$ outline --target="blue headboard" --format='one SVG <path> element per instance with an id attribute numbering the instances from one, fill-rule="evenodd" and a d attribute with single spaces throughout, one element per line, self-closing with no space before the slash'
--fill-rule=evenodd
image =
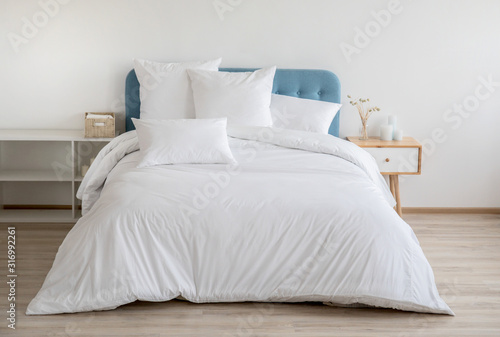
<path id="1" fill-rule="evenodd" d="M 302 98 L 338 103 L 341 101 L 341 89 L 340 82 L 337 76 L 330 71 L 322 70 L 278 69 L 274 80 L 273 93 Z M 139 82 L 133 69 L 128 75 L 126 81 L 126 132 L 135 129 L 131 118 L 140 118 L 140 109 Z M 336 116 L 331 125 L 329 130 L 329 134 L 339 137 L 339 129 L 340 111 Z M 256 69 L 238 68 L 221 68 L 220 71 L 237 72 L 253 71 Z"/>

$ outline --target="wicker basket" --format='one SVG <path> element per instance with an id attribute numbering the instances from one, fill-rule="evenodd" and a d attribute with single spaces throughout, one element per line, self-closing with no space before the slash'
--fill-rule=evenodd
<path id="1" fill-rule="evenodd" d="M 115 113 L 85 113 L 85 138 L 111 138 L 115 137 Z M 114 118 L 92 119 L 87 119 L 87 114 L 97 115 L 101 115 L 105 116 L 110 115 Z"/>

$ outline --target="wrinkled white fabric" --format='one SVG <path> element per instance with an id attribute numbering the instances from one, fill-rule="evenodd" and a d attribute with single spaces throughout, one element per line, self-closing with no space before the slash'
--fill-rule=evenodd
<path id="1" fill-rule="evenodd" d="M 306 132 L 255 128 L 229 129 L 231 149 L 240 166 L 212 165 L 169 165 L 138 169 L 139 154 L 135 149 L 133 133 L 123 135 L 100 154 L 82 185 L 79 194 L 86 198 L 86 213 L 68 234 L 41 289 L 27 309 L 27 314 L 49 314 L 111 309 L 137 300 L 152 301 L 167 301 L 181 296 L 192 302 L 270 301 L 277 302 L 320 301 L 342 305 L 361 304 L 421 312 L 454 314 L 438 294 L 432 271 L 412 230 L 394 211 L 373 161 L 364 151 L 347 142 L 328 136 L 314 135 Z"/>

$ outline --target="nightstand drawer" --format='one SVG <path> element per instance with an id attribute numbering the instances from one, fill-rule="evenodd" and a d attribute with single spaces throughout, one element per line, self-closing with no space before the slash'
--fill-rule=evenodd
<path id="1" fill-rule="evenodd" d="M 419 148 L 409 148 L 363 148 L 375 158 L 380 170 L 383 174 L 395 173 L 396 174 L 402 173 L 407 174 L 418 174 L 419 172 L 418 162 L 419 154 Z"/>

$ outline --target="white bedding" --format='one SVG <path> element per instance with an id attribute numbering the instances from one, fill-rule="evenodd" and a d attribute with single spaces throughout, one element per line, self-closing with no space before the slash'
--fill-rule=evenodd
<path id="1" fill-rule="evenodd" d="M 393 210 L 394 201 L 372 157 L 355 145 L 328 135 L 268 128 L 231 128 L 230 147 L 239 166 L 211 165 L 176 165 L 136 169 L 139 157 L 135 132 L 129 132 L 112 141 L 99 155 L 83 181 L 78 196 L 83 199 L 84 215 L 66 237 L 42 288 L 26 310 L 29 315 L 64 313 L 111 309 L 137 300 L 166 301 L 180 296 L 192 302 L 272 301 L 279 302 L 318 301 L 345 305 L 355 303 L 420 312 L 453 314 L 438 294 L 431 269 L 412 230 Z"/>

